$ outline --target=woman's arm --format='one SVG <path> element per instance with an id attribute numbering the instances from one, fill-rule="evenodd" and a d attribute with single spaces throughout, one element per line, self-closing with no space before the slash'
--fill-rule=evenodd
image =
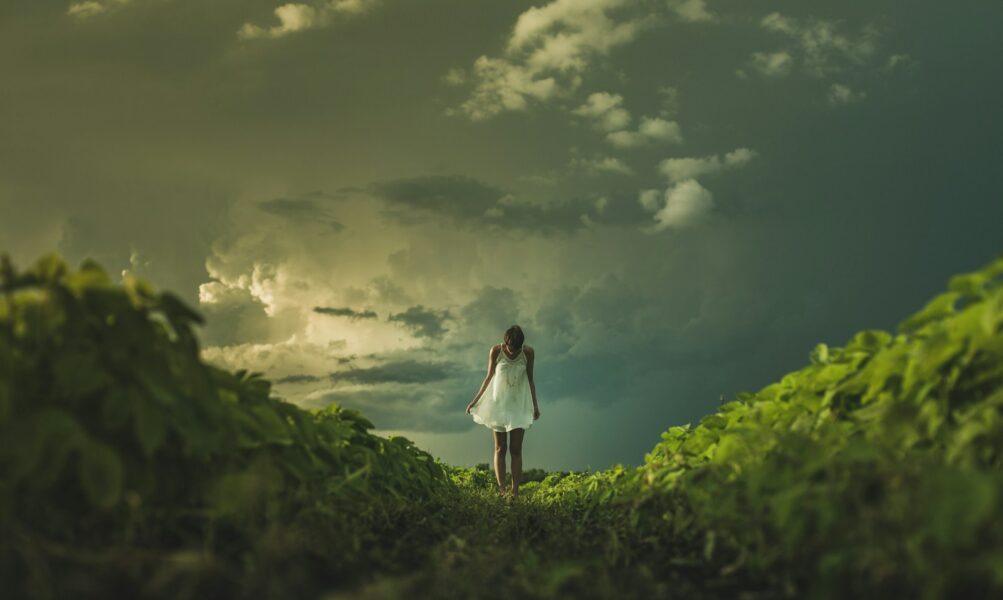
<path id="1" fill-rule="evenodd" d="M 488 372 L 473 400 L 468 405 L 466 409 L 468 413 L 475 405 L 485 390 L 488 384 L 493 377 L 495 370 L 495 359 L 497 355 L 498 348 L 497 344 L 489 349 L 488 366 Z"/>
<path id="2" fill-rule="evenodd" d="M 527 361 L 526 371 L 530 387 L 534 409 L 534 419 L 538 419 L 540 415 L 533 373 L 533 368 L 535 360 L 535 351 L 531 346 L 526 346 L 523 351 L 526 353 Z"/>

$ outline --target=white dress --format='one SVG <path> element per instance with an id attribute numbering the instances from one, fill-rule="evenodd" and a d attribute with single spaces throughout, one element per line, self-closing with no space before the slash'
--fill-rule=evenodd
<path id="1" fill-rule="evenodd" d="M 522 348 L 514 359 L 510 359 L 503 350 L 499 348 L 499 355 L 496 361 L 494 375 L 482 396 L 470 411 L 474 421 L 495 431 L 507 432 L 517 428 L 529 429 L 533 422 L 534 407 L 526 369 L 527 361 Z"/>

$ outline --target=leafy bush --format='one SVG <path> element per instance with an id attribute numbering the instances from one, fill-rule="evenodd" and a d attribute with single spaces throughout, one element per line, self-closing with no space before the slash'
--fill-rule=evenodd
<path id="1" fill-rule="evenodd" d="M 0 278 L 0 447 L 0 530 L 4 581 L 13 581 L 27 594 L 46 596 L 86 591 L 104 576 L 151 577 L 148 593 L 184 594 L 178 583 L 227 582 L 266 596 L 277 581 L 276 595 L 295 588 L 302 566 L 284 572 L 291 559 L 321 563 L 330 583 L 351 577 L 354 569 L 383 555 L 397 562 L 396 552 L 378 533 L 400 527 L 451 488 L 444 467 L 403 437 L 380 438 L 366 431 L 374 426 L 357 412 L 334 406 L 312 412 L 270 396 L 270 383 L 255 373 L 230 373 L 201 362 L 191 327 L 203 318 L 169 292 L 156 293 L 148 283 L 129 276 L 118 286 L 92 261 L 72 273 L 58 256 L 48 255 L 20 274 L 5 260 Z"/>

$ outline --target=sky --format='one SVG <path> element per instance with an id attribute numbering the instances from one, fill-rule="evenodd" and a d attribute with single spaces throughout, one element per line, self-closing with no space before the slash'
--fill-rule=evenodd
<path id="1" fill-rule="evenodd" d="M 492 434 L 463 411 L 486 376 L 488 350 L 511 324 L 520 324 L 536 353 L 535 378 L 541 414 L 524 441 L 524 466 L 560 470 L 640 464 L 667 427 L 696 422 L 741 391 L 754 391 L 805 365 L 816 342 L 842 346 L 859 329 L 891 329 L 945 287 L 951 274 L 978 269 L 1003 251 L 1003 120 L 1000 115 L 1003 3 L 990 1 L 792 0 L 300 0 L 16 0 L 0 4 L 0 246 L 21 267 L 54 250 L 73 264 L 93 258 L 113 274 L 136 274 L 181 297 L 207 318 L 199 333 L 204 359 L 222 367 L 260 372 L 274 382 L 273 394 L 305 407 L 338 404 L 363 411 L 381 435 L 403 435 L 448 463 L 467 466 L 492 460 Z"/>

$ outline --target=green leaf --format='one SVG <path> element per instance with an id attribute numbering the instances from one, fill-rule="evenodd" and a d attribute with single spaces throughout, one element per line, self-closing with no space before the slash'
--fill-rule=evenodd
<path id="1" fill-rule="evenodd" d="M 151 456 L 164 441 L 167 431 L 167 423 L 163 410 L 158 406 L 141 397 L 136 397 L 132 406 L 134 423 L 134 433 L 144 453 L 147 457 Z"/>
<path id="2" fill-rule="evenodd" d="M 72 352 L 58 354 L 53 361 L 54 389 L 61 398 L 85 398 L 110 385 L 111 381 L 107 375 L 95 349 L 86 347 Z"/>
<path id="3" fill-rule="evenodd" d="M 102 422 L 104 426 L 110 429 L 116 429 L 126 424 L 130 414 L 130 401 L 128 389 L 122 386 L 109 390 L 104 396 L 102 402 Z"/>
<path id="4" fill-rule="evenodd" d="M 109 508 L 115 505 L 121 496 L 123 480 L 123 471 L 122 464 L 118 456 L 111 447 L 101 442 L 92 441 L 82 446 L 79 467 L 79 474 L 82 487 L 92 504 L 101 508 Z"/>
<path id="5" fill-rule="evenodd" d="M 0 426 L 3 426 L 7 421 L 12 409 L 12 403 L 9 384 L 6 380 L 0 380 Z"/>
<path id="6" fill-rule="evenodd" d="M 914 331 L 931 322 L 945 318 L 955 312 L 955 304 L 961 295 L 958 292 L 950 291 L 941 294 L 935 297 L 926 304 L 921 310 L 904 321 L 899 326 L 899 331 L 905 333 Z"/>
<path id="7" fill-rule="evenodd" d="M 48 253 L 39 258 L 31 270 L 40 278 L 47 281 L 54 281 L 65 275 L 68 270 L 67 265 L 60 255 L 56 253 Z"/>
<path id="8" fill-rule="evenodd" d="M 858 331 L 843 349 L 848 352 L 860 352 L 873 353 L 888 345 L 892 338 L 891 334 L 885 331 L 876 329 Z"/>
<path id="9" fill-rule="evenodd" d="M 826 365 L 829 361 L 829 347 L 824 343 L 819 343 L 814 348 L 809 357 L 812 364 L 819 365 Z"/>
<path id="10" fill-rule="evenodd" d="M 980 296 L 984 295 L 984 287 L 988 280 L 988 275 L 978 272 L 953 276 L 949 281 L 948 288 L 952 291 L 963 295 L 972 296 Z"/>
<path id="11" fill-rule="evenodd" d="M 190 307 L 182 300 L 174 294 L 170 292 L 162 292 L 159 297 L 161 308 L 172 320 L 182 324 L 189 322 L 202 324 L 206 321 L 202 315 Z"/>
<path id="12" fill-rule="evenodd" d="M 264 436 L 271 442 L 292 443 L 292 440 L 289 434 L 289 427 L 287 422 L 281 418 L 277 412 L 270 406 L 264 404 L 261 404 L 250 407 L 250 411 L 259 425 Z"/>

